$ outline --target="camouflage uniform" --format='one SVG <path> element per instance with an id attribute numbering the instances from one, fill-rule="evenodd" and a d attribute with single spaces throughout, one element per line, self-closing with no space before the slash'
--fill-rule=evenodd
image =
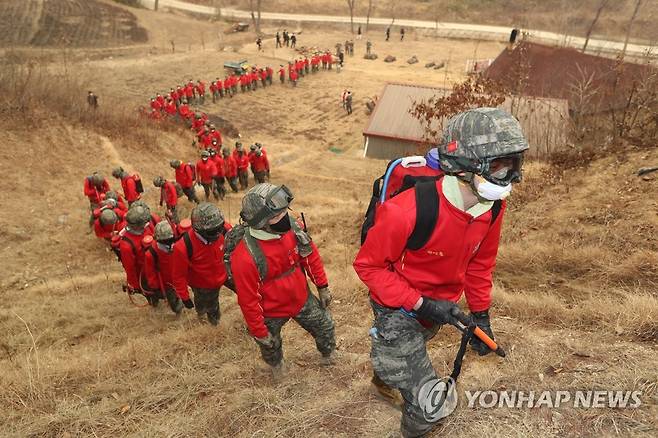
<path id="1" fill-rule="evenodd" d="M 220 317 L 219 298 L 219 289 L 214 289 L 198 288 L 192 287 L 194 294 L 194 304 L 198 317 L 201 318 L 206 314 L 209 322 L 214 325 L 218 325 Z"/>
<path id="2" fill-rule="evenodd" d="M 435 336 L 441 326 L 436 324 L 430 328 L 425 328 L 414 318 L 403 313 L 398 309 L 387 308 L 380 305 L 371 300 L 371 304 L 375 317 L 371 338 L 372 342 L 371 357 L 373 368 L 377 377 L 387 385 L 399 390 L 404 400 L 403 412 L 401 422 L 401 431 L 404 437 L 414 437 L 421 436 L 430 431 L 437 424 L 428 422 L 424 417 L 423 411 L 418 402 L 418 393 L 423 384 L 432 379 L 436 379 L 437 375 L 427 354 L 426 343 Z"/>
<path id="3" fill-rule="evenodd" d="M 328 356 L 335 350 L 336 344 L 335 340 L 334 323 L 330 311 L 322 308 L 317 297 L 309 290 L 307 301 L 298 314 L 293 318 L 300 326 L 314 337 L 318 351 L 324 356 Z M 265 318 L 265 323 L 274 341 L 271 348 L 258 343 L 261 350 L 263 360 L 269 365 L 273 367 L 281 363 L 283 355 L 281 332 L 282 327 L 291 319 L 287 317 L 285 318 Z"/>

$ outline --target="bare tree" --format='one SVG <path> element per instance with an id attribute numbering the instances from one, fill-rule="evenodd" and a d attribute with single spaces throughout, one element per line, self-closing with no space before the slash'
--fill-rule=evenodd
<path id="1" fill-rule="evenodd" d="M 354 34 L 354 24 L 353 19 L 354 15 L 354 11 L 356 0 L 346 0 L 350 13 L 350 19 L 351 33 Z"/>
<path id="2" fill-rule="evenodd" d="M 365 31 L 367 34 L 368 30 L 370 17 L 372 11 L 373 5 L 373 0 L 369 0 L 367 14 Z"/>
<path id="3" fill-rule="evenodd" d="M 391 17 L 391 25 L 393 25 L 395 21 L 397 15 L 398 9 L 398 0 L 390 0 L 389 3 L 388 7 L 389 13 Z"/>
<path id="4" fill-rule="evenodd" d="M 261 23 L 261 6 L 262 0 L 249 0 L 250 12 L 252 20 L 254 24 L 255 31 L 257 35 L 261 35 L 260 21 Z"/>
<path id="5" fill-rule="evenodd" d="M 629 23 L 622 52 L 620 56 L 620 59 L 624 60 L 623 59 L 625 55 L 632 28 L 634 22 L 641 5 L 642 1 L 643 0 L 637 0 L 634 11 Z"/>
<path id="6" fill-rule="evenodd" d="M 601 0 L 601 1 L 597 10 L 594 18 L 587 31 L 584 45 L 581 52 L 585 53 L 589 40 L 591 33 L 597 22 L 603 9 L 605 8 L 609 1 L 610 0 Z"/>
<path id="7" fill-rule="evenodd" d="M 159 4 L 159 0 L 155 0 L 154 5 L 154 11 L 158 11 Z"/>

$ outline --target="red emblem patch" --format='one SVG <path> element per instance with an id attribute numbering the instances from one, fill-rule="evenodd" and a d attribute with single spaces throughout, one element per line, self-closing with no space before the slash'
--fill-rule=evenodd
<path id="1" fill-rule="evenodd" d="M 453 141 L 449 143 L 448 143 L 446 148 L 447 150 L 447 152 L 453 152 L 457 150 L 458 148 L 458 146 L 457 141 Z"/>

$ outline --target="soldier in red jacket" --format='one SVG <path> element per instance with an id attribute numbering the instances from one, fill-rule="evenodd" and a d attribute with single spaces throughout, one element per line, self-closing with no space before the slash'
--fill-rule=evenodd
<path id="1" fill-rule="evenodd" d="M 95 235 L 99 238 L 111 241 L 112 237 L 125 227 L 125 222 L 113 209 L 107 208 L 100 211 L 98 218 L 94 222 L 94 229 Z"/>
<path id="2" fill-rule="evenodd" d="M 205 103 L 205 84 L 202 80 L 198 80 L 196 85 L 195 86 L 195 91 L 198 97 L 198 103 L 202 105 Z"/>
<path id="3" fill-rule="evenodd" d="M 270 171 L 269 164 L 266 154 L 259 148 L 254 144 L 254 150 L 251 161 L 251 168 L 255 179 L 257 183 L 264 183 L 267 176 L 268 180 Z"/>
<path id="4" fill-rule="evenodd" d="M 272 85 L 273 79 L 273 73 L 274 73 L 273 69 L 269 66 L 268 66 L 265 68 L 267 81 L 268 85 Z"/>
<path id="5" fill-rule="evenodd" d="M 175 117 L 177 113 L 177 110 L 175 102 L 170 98 L 168 97 L 164 105 L 164 110 L 169 117 Z"/>
<path id="6" fill-rule="evenodd" d="M 244 152 L 243 146 L 241 142 L 236 142 L 235 149 L 233 153 L 233 157 L 236 161 L 239 184 L 240 184 L 240 189 L 246 189 L 248 186 L 248 171 L 250 163 L 248 155 Z"/>
<path id="7" fill-rule="evenodd" d="M 181 187 L 183 192 L 187 197 L 190 202 L 194 202 L 198 204 L 199 202 L 198 198 L 194 189 L 194 172 L 190 163 L 183 163 L 179 160 L 170 160 L 170 166 L 175 169 L 175 180 Z"/>
<path id="8" fill-rule="evenodd" d="M 230 264 L 238 301 L 250 333 L 259 345 L 263 360 L 271 367 L 275 381 L 282 377 L 284 370 L 281 330 L 284 324 L 292 318 L 314 337 L 316 345 L 322 356 L 321 364 L 328 365 L 333 364 L 335 345 L 334 325 L 328 307 L 331 302 L 331 296 L 325 271 L 317 248 L 308 235 L 288 214 L 288 207 L 293 198 L 292 193 L 284 186 L 275 186 L 269 183 L 256 185 L 248 191 L 243 200 L 240 216 L 247 224 L 243 237 L 230 255 Z M 317 287 L 319 299 L 309 290 L 308 279 Z"/>
<path id="9" fill-rule="evenodd" d="M 231 155 L 228 147 L 223 147 L 222 152 L 224 163 L 224 174 L 233 192 L 236 193 L 238 192 L 238 175 L 237 164 L 235 158 Z"/>
<path id="10" fill-rule="evenodd" d="M 178 297 L 182 300 L 187 309 L 196 307 L 197 314 L 200 319 L 205 315 L 211 324 L 218 325 L 220 317 L 219 298 L 219 290 L 226 280 L 227 275 L 223 261 L 224 248 L 225 221 L 222 213 L 215 205 L 205 202 L 195 207 L 191 214 L 192 224 L 192 230 L 185 234 L 174 244 L 172 281 Z M 194 302 L 189 298 L 188 285 L 192 288 L 194 295 Z"/>
<path id="11" fill-rule="evenodd" d="M 176 186 L 173 182 L 165 180 L 162 176 L 156 176 L 153 181 L 154 186 L 160 188 L 160 199 L 159 206 L 166 206 L 168 216 L 177 224 L 179 221 L 176 209 L 178 198 Z"/>
<path id="12" fill-rule="evenodd" d="M 137 180 L 134 175 L 129 175 L 123 168 L 119 167 L 112 170 L 112 176 L 120 180 L 124 195 L 125 198 L 128 202 L 129 206 L 134 202 L 140 199 L 141 196 L 139 190 L 138 192 Z"/>
<path id="13" fill-rule="evenodd" d="M 90 203 L 90 207 L 92 210 L 96 208 L 100 204 L 101 200 L 101 195 L 107 193 L 110 189 L 109 184 L 105 178 L 98 172 L 94 172 L 93 174 L 85 178 L 84 185 L 84 195 L 88 197 Z"/>
<path id="14" fill-rule="evenodd" d="M 279 73 L 279 77 L 281 84 L 284 84 L 285 82 L 285 69 L 283 65 L 280 65 Z"/>
<path id="15" fill-rule="evenodd" d="M 141 205 L 137 205 L 130 208 L 126 216 L 126 227 L 119 233 L 117 246 L 120 254 L 120 259 L 126 274 L 128 293 L 141 293 L 139 278 L 143 267 L 144 259 L 144 249 L 142 243 L 143 236 L 153 234 L 145 229 L 151 218 L 149 211 Z"/>
<path id="16" fill-rule="evenodd" d="M 176 241 L 172 227 L 167 221 L 161 221 L 155 228 L 154 237 L 149 236 L 145 237 L 146 242 L 143 272 L 141 278 L 141 289 L 153 293 L 152 305 L 157 306 L 159 299 L 166 299 L 172 311 L 177 314 L 181 313 L 183 308 L 183 304 L 180 298 L 176 294 L 173 284 L 173 246 Z"/>
<path id="17" fill-rule="evenodd" d="M 438 146 L 440 166 L 446 175 L 438 180 L 425 183 L 438 204 L 438 218 L 425 243 L 418 249 L 408 249 L 408 243 L 416 224 L 418 187 L 402 192 L 378 207 L 375 222 L 354 262 L 354 269 L 369 289 L 375 320 L 371 333 L 372 343 L 371 357 L 374 373 L 373 382 L 382 395 L 389 398 L 393 388 L 399 390 L 404 401 L 401 429 L 403 436 L 422 436 L 430 431 L 440 419 L 452 412 L 453 406 L 443 408 L 443 400 L 457 402 L 449 393 L 438 400 L 426 398 L 422 389 L 440 382 L 427 354 L 426 342 L 434 336 L 442 324 L 455 322 L 452 312 L 458 309 L 456 304 L 464 294 L 474 322 L 493 339 L 488 310 L 491 304 L 492 275 L 495 265 L 505 205 L 504 199 L 511 191 L 512 183 L 520 181 L 522 159 L 528 145 L 517 120 L 503 110 L 492 108 L 479 108 L 461 113 L 449 121 L 444 131 L 443 142 Z M 481 355 L 491 351 L 478 338 L 470 340 L 472 347 Z"/>
<path id="18" fill-rule="evenodd" d="M 201 151 L 201 159 L 196 163 L 197 178 L 199 182 L 203 187 L 205 194 L 205 200 L 208 201 L 212 190 L 212 186 L 214 177 L 217 173 L 217 171 L 213 162 L 209 160 L 210 156 L 209 152 L 206 150 Z"/>
<path id="19" fill-rule="evenodd" d="M 126 214 L 128 210 L 128 208 L 122 196 L 118 193 L 115 191 L 111 190 L 107 192 L 106 192 L 104 196 L 104 200 L 109 200 L 111 199 L 115 201 L 116 205 L 114 208 L 116 208 L 122 211 L 123 212 L 122 216 L 125 216 L 125 212 Z"/>
<path id="20" fill-rule="evenodd" d="M 215 141 L 213 144 L 213 148 L 209 149 L 210 156 L 209 160 L 212 161 L 216 169 L 216 173 L 214 177 L 214 181 L 213 194 L 217 200 L 221 199 L 222 201 L 224 198 L 226 193 L 225 186 L 225 177 L 224 160 L 221 155 L 215 151 L 219 150 L 218 146 Z"/>
<path id="21" fill-rule="evenodd" d="M 223 143 L 222 137 L 220 132 L 216 129 L 215 125 L 211 124 L 210 127 L 209 136 L 211 140 L 216 140 L 219 147 L 221 147 Z"/>

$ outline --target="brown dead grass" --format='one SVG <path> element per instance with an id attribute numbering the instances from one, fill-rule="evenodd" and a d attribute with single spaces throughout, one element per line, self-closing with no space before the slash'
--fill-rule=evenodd
<path id="1" fill-rule="evenodd" d="M 322 369 L 311 338 L 293 323 L 284 330 L 285 355 L 291 370 L 286 381 L 274 386 L 252 340 L 247 336 L 234 295 L 221 291 L 222 320 L 219 329 L 198 324 L 191 311 L 178 319 L 164 309 L 154 311 L 132 307 L 119 289 L 124 277 L 112 254 L 86 230 L 87 202 L 82 196 L 82 177 L 98 168 L 107 174 L 119 161 L 140 172 L 146 182 L 159 172 L 171 176 L 167 163 L 171 157 L 194 158 L 187 133 L 141 124 L 144 134 L 107 127 L 65 110 L 45 111 L 29 104 L 30 129 L 14 114 L 1 114 L 4 146 L 0 153 L 6 172 L 0 203 L 0 229 L 2 266 L 0 324 L 0 428 L 6 436 L 260 436 L 379 437 L 398 428 L 399 414 L 369 393 L 369 328 L 372 320 L 365 289 L 350 266 L 358 247 L 358 226 L 367 203 L 371 180 L 380 174 L 384 163 L 360 158 L 360 130 L 368 120 L 359 104 L 352 118 L 345 117 L 336 100 L 344 86 L 351 86 L 361 98 L 378 92 L 385 82 L 401 75 L 410 81 L 442 83 L 444 75 L 430 76 L 422 67 L 392 66 L 360 60 L 356 56 L 342 73 L 306 79 L 294 90 L 275 87 L 205 108 L 235 123 L 246 141 L 263 141 L 272 159 L 274 182 L 284 182 L 296 192 L 295 210 L 305 212 L 312 235 L 320 248 L 336 298 L 333 310 L 341 359 L 335 367 Z M 558 172 L 547 164 L 529 163 L 526 181 L 514 192 L 504 228 L 494 291 L 493 325 L 498 338 L 509 353 L 508 358 L 467 356 L 459 386 L 465 390 L 503 389 L 639 389 L 644 392 L 642 408 L 631 410 L 468 409 L 464 404 L 439 427 L 434 436 L 655 436 L 657 428 L 656 367 L 658 304 L 656 294 L 655 179 L 646 181 L 633 175 L 636 168 L 658 161 L 655 151 L 628 150 L 597 159 L 589 165 Z M 108 111 L 108 119 L 128 123 L 130 111 L 153 93 L 190 76 L 212 78 L 230 54 L 190 53 L 76 63 L 82 81 L 95 81 L 102 103 L 116 99 L 124 105 Z M 448 373 L 460 338 L 447 327 L 430 344 L 430 354 L 439 373 Z M 420 38 L 411 46 L 424 56 L 471 56 L 474 46 L 465 41 L 442 45 Z M 255 56 L 250 45 L 237 54 L 274 64 L 292 55 L 287 52 Z M 231 195 L 219 205 L 232 222 L 236 222 L 240 197 Z M 339 33 L 307 33 L 304 38 L 314 44 L 345 38 Z M 149 189 L 145 198 L 155 206 L 157 192 Z M 450 74 L 458 78 L 461 57 Z M 483 43 L 479 50 L 498 50 Z"/>

